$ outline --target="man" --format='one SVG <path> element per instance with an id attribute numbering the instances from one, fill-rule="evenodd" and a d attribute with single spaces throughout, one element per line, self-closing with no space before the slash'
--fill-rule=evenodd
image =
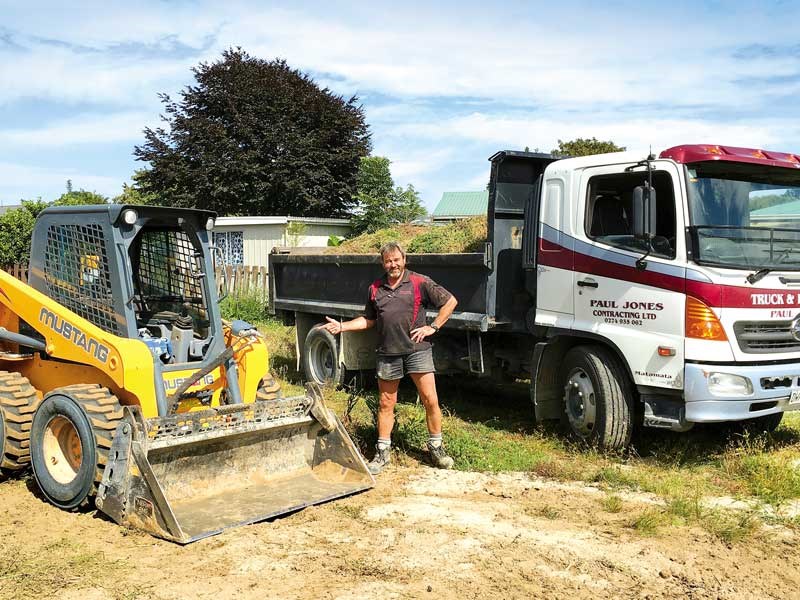
<path id="1" fill-rule="evenodd" d="M 426 419 L 429 432 L 428 450 L 433 464 L 440 468 L 451 469 L 454 461 L 446 452 L 442 442 L 441 423 L 442 417 L 436 390 L 431 344 L 427 339 L 435 334 L 449 318 L 458 303 L 454 296 L 429 278 L 406 270 L 406 254 L 398 243 L 390 242 L 381 247 L 380 254 L 386 275 L 371 284 L 364 315 L 345 322 L 336 321 L 328 317 L 325 329 L 335 336 L 343 331 L 356 331 L 378 326 L 377 372 L 380 397 L 378 419 L 378 439 L 375 456 L 368 466 L 371 473 L 377 474 L 390 462 L 391 434 L 394 424 L 394 412 L 400 380 L 407 373 L 414 381 L 426 411 Z M 440 309 L 432 324 L 427 326 L 425 309 L 428 305 Z"/>

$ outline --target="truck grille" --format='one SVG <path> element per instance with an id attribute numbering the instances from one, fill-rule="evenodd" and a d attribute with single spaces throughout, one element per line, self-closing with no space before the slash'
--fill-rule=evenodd
<path id="1" fill-rule="evenodd" d="M 791 321 L 742 321 L 734 323 L 734 330 L 741 351 L 745 353 L 783 353 L 800 351 L 800 342 L 793 337 L 790 331 Z"/>

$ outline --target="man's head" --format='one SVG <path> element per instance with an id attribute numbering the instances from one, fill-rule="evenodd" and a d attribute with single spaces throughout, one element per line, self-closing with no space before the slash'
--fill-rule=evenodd
<path id="1" fill-rule="evenodd" d="M 396 242 L 389 242 L 381 246 L 380 253 L 384 269 L 390 278 L 395 278 L 400 277 L 405 268 L 406 258 L 405 252 L 400 244 Z"/>

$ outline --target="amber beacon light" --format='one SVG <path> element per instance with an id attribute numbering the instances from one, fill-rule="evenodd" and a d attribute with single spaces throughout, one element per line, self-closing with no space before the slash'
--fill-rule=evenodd
<path id="1" fill-rule="evenodd" d="M 723 327 L 713 310 L 700 300 L 691 296 L 686 296 L 686 311 L 685 324 L 686 336 L 690 338 L 718 341 L 728 341 Z"/>

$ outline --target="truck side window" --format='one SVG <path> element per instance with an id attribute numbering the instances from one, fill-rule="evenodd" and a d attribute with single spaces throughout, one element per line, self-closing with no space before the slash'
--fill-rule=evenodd
<path id="1" fill-rule="evenodd" d="M 634 188 L 643 184 L 647 178 L 646 173 L 638 172 L 593 176 L 589 181 L 586 211 L 585 230 L 588 238 L 607 245 L 637 252 L 646 252 L 648 249 L 644 240 L 634 238 L 632 230 L 632 201 Z M 670 259 L 675 258 L 676 233 L 675 199 L 671 177 L 665 171 L 655 171 L 653 175 L 653 186 L 656 191 L 656 229 L 653 245 L 652 255 Z"/>

